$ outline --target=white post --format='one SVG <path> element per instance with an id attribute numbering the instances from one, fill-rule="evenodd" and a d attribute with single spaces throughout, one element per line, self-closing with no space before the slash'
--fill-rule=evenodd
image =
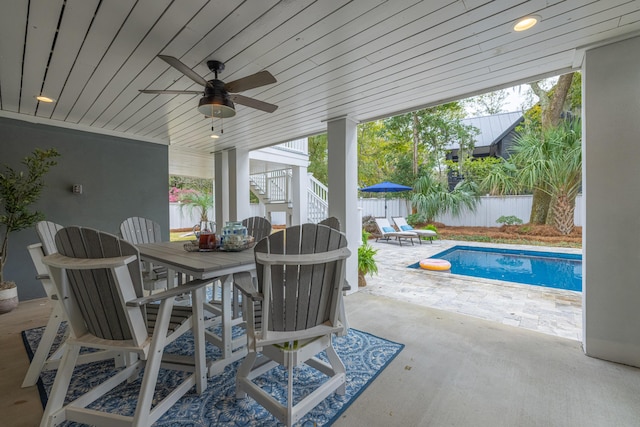
<path id="1" fill-rule="evenodd" d="M 309 179 L 308 178 L 307 168 L 299 166 L 292 166 L 292 178 L 291 199 L 293 203 L 292 221 L 292 225 L 296 225 L 308 222 L 308 214 L 307 210 L 308 206 L 308 195 L 307 197 Z"/>
<path id="2" fill-rule="evenodd" d="M 214 172 L 215 176 L 214 187 L 214 201 L 215 219 L 217 232 L 220 232 L 226 221 L 229 221 L 229 184 L 228 180 L 229 176 L 228 161 L 228 156 L 226 151 L 214 153 Z"/>
<path id="3" fill-rule="evenodd" d="M 637 232 L 640 228 L 640 198 L 637 190 L 640 180 L 638 173 L 640 122 L 640 55 L 640 36 L 585 51 L 583 81 L 583 194 L 585 201 L 585 216 L 583 240 L 583 284 L 584 348 L 587 355 L 633 366 L 640 367 L 640 336 L 636 327 L 640 322 L 638 274 L 637 270 L 640 239 Z"/>
<path id="4" fill-rule="evenodd" d="M 250 208 L 249 195 L 250 189 L 249 178 L 250 164 L 248 151 L 233 149 L 228 151 L 229 177 L 229 219 L 240 221 L 250 216 Z"/>
<path id="5" fill-rule="evenodd" d="M 348 239 L 348 246 L 352 254 L 346 261 L 346 277 L 353 290 L 357 289 L 358 278 L 357 265 L 357 250 L 361 237 L 361 226 L 358 213 L 357 182 L 358 161 L 357 156 L 357 122 L 347 117 L 340 117 L 327 121 L 328 153 L 328 193 L 329 216 L 335 216 L 340 220 L 342 229 Z"/>

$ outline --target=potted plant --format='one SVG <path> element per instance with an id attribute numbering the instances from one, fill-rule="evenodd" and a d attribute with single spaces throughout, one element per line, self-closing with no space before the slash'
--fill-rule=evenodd
<path id="1" fill-rule="evenodd" d="M 207 230 L 210 232 L 215 232 L 214 228 L 215 224 L 211 221 L 209 221 L 208 214 L 209 209 L 212 208 L 214 201 L 213 194 L 209 192 L 193 190 L 184 190 L 179 193 L 178 198 L 181 204 L 180 207 L 181 209 L 186 207 L 191 214 L 194 209 L 198 212 L 200 219 L 199 223 L 194 226 L 193 231 L 197 238 L 200 232 L 200 231 Z"/>
<path id="2" fill-rule="evenodd" d="M 38 200 L 44 186 L 43 176 L 47 173 L 50 167 L 56 165 L 54 158 L 60 155 L 55 149 L 42 150 L 37 148 L 31 154 L 23 159 L 21 163 L 26 166 L 27 171 L 18 171 L 6 164 L 0 174 L 0 314 L 10 311 L 18 305 L 17 287 L 15 283 L 4 279 L 4 270 L 8 257 L 8 236 L 12 232 L 34 227 L 36 223 L 45 218 L 41 212 L 30 210 L 30 206 Z"/>
<path id="3" fill-rule="evenodd" d="M 374 275 L 373 274 L 378 272 L 377 265 L 374 257 L 378 250 L 373 248 L 368 241 L 370 233 L 362 229 L 362 245 L 358 247 L 358 286 L 361 287 L 366 286 L 366 280 L 365 278 L 366 274 Z"/>

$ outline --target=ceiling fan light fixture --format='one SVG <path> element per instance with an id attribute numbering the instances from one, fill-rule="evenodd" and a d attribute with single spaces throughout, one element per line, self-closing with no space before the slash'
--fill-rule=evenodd
<path id="1" fill-rule="evenodd" d="M 207 117 L 226 118 L 235 116 L 236 112 L 233 102 L 224 94 L 216 91 L 214 94 L 205 96 L 199 100 L 198 111 Z"/>

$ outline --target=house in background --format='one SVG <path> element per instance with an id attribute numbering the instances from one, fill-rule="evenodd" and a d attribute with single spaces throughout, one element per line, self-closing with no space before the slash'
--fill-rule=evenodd
<path id="1" fill-rule="evenodd" d="M 474 150 L 471 156 L 474 158 L 494 157 L 507 159 L 509 156 L 509 149 L 513 143 L 516 133 L 516 127 L 525 121 L 522 112 L 509 112 L 486 116 L 467 118 L 461 121 L 463 125 L 472 126 L 479 131 L 475 138 Z M 446 148 L 447 152 L 446 159 L 458 162 L 460 147 L 458 142 L 452 140 Z M 463 179 L 455 172 L 449 172 L 448 177 L 449 188 L 452 189 Z"/>

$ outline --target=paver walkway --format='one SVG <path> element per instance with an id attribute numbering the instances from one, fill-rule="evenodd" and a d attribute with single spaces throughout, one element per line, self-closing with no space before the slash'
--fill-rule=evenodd
<path id="1" fill-rule="evenodd" d="M 581 249 L 555 248 L 536 246 L 489 244 L 471 242 L 437 241 L 432 244 L 425 242 L 413 246 L 403 243 L 401 247 L 394 240 L 389 243 L 370 240 L 371 244 L 379 250 L 376 256 L 379 272 L 377 276 L 367 276 L 367 286 L 359 289 L 359 291 L 485 319 L 571 339 L 582 341 L 582 294 L 578 292 L 471 277 L 446 273 L 407 268 L 407 266 L 456 245 L 508 248 L 568 253 L 581 253 Z"/>

